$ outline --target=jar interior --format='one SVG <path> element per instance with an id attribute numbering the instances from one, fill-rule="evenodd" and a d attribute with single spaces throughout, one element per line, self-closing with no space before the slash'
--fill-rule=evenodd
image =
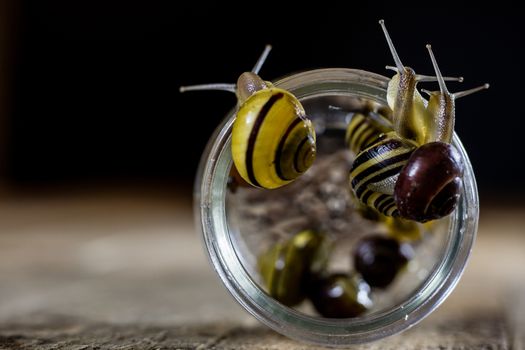
<path id="1" fill-rule="evenodd" d="M 316 131 L 317 157 L 312 167 L 295 181 L 278 189 L 268 190 L 244 186 L 231 179 L 225 194 L 225 210 L 227 226 L 235 253 L 245 271 L 261 290 L 269 292 L 260 274 L 260 257 L 278 243 L 289 241 L 296 234 L 304 230 L 313 230 L 324 233 L 331 245 L 326 272 L 355 273 L 353 256 L 357 242 L 362 238 L 374 235 L 391 236 L 388 226 L 383 221 L 366 219 L 357 211 L 350 192 L 349 173 L 354 157 L 344 142 L 347 126 L 354 114 L 363 110 L 364 106 L 372 103 L 379 109 L 384 106 L 384 99 L 371 95 L 366 98 L 347 89 L 347 92 L 300 97 L 308 117 L 313 123 Z M 373 315 L 395 308 L 414 295 L 424 285 L 443 259 L 450 236 L 450 218 L 446 218 L 425 224 L 417 224 L 417 237 L 396 237 L 413 248 L 414 256 L 396 276 L 392 283 L 383 288 L 372 288 L 370 295 L 374 305 L 359 317 Z M 306 315 L 321 317 L 308 298 L 293 308 Z"/>

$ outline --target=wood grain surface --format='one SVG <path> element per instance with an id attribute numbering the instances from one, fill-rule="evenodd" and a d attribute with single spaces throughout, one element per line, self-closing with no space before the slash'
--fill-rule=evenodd
<path id="1" fill-rule="evenodd" d="M 225 290 L 209 265 L 194 226 L 190 203 L 186 200 L 174 200 L 170 195 L 122 193 L 7 199 L 0 203 L 0 349 L 310 349 L 315 347 L 289 340 L 260 324 L 244 311 Z M 403 333 L 378 342 L 354 347 L 358 349 L 521 349 L 524 343 L 525 303 L 525 209 L 483 209 L 479 233 L 471 260 L 458 287 L 441 307 L 418 325 Z"/>

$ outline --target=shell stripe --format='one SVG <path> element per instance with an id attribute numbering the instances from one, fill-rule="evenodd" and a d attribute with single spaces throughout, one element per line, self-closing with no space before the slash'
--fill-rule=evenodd
<path id="1" fill-rule="evenodd" d="M 384 215 L 389 216 L 394 216 L 397 209 L 393 196 L 376 192 L 366 189 L 362 197 L 362 202 L 368 206 L 373 208 L 377 211 Z"/>
<path id="2" fill-rule="evenodd" d="M 365 189 L 368 184 L 381 181 L 400 172 L 404 165 L 405 164 L 400 164 L 402 165 L 396 165 L 390 168 L 388 168 L 384 171 L 378 174 L 375 174 L 370 177 L 359 184 L 354 189 L 357 197 L 360 198 Z"/>
<path id="3" fill-rule="evenodd" d="M 363 164 L 371 160 L 377 159 L 377 157 L 381 155 L 399 148 L 403 147 L 403 143 L 401 141 L 389 138 L 383 140 L 362 151 L 357 157 L 354 161 L 352 168 L 356 169 Z M 367 152 L 368 148 L 369 149 L 373 147 L 378 149 L 374 152 Z"/>
<path id="4" fill-rule="evenodd" d="M 295 118 L 289 126 L 282 137 L 281 138 L 275 154 L 275 168 L 277 176 L 282 180 L 287 181 L 293 180 L 292 179 L 286 178 L 283 173 L 283 171 L 281 167 L 281 156 L 283 152 L 284 146 L 288 137 L 297 124 L 302 121 L 300 118 Z"/>
<path id="5" fill-rule="evenodd" d="M 391 193 L 386 193 L 377 188 L 372 188 L 371 185 L 381 183 L 396 176 L 403 168 L 414 151 L 415 147 L 405 142 L 390 134 L 385 134 L 371 123 L 367 121 L 365 124 L 369 128 L 363 132 L 361 128 L 355 129 L 353 135 L 349 135 L 350 140 L 352 140 L 354 145 L 361 147 L 363 150 L 358 153 L 355 159 L 350 172 L 350 180 L 352 188 L 356 198 L 362 203 L 382 214 L 388 216 L 398 216 L 399 212 L 394 197 Z"/>
<path id="6" fill-rule="evenodd" d="M 353 179 L 352 182 L 352 186 L 356 186 L 362 181 L 371 175 L 379 172 L 383 169 L 392 165 L 399 163 L 405 164 L 405 163 L 409 158 L 412 152 L 410 151 L 404 153 L 398 154 L 369 166 L 360 172 L 358 171 L 359 169 L 352 170 L 352 175 Z"/>
<path id="7" fill-rule="evenodd" d="M 263 123 L 265 118 L 275 103 L 285 95 L 279 92 L 271 96 L 268 100 L 263 106 L 259 112 L 254 123 L 251 131 L 249 136 L 247 149 L 246 154 L 246 166 L 248 177 L 251 183 L 256 186 L 261 187 L 255 176 L 253 164 L 253 156 L 255 144 L 260 129 Z"/>
<path id="8" fill-rule="evenodd" d="M 379 141 L 381 135 L 392 130 L 384 125 L 378 125 L 378 122 L 373 119 L 370 115 L 364 115 L 360 113 L 355 113 L 349 123 L 345 135 L 345 143 L 354 153 L 358 153 L 369 146 L 375 140 Z"/>
<path id="9" fill-rule="evenodd" d="M 354 134 L 356 129 L 360 127 L 364 122 L 365 120 L 363 116 L 359 114 L 354 114 L 354 115 L 351 120 L 346 132 L 345 139 L 346 144 L 350 146 L 351 144 L 352 138 Z"/>
<path id="10" fill-rule="evenodd" d="M 371 195 L 375 193 L 374 192 L 368 189 L 366 189 L 362 196 L 361 201 L 366 204 L 371 196 Z"/>
<path id="11" fill-rule="evenodd" d="M 294 155 L 294 162 L 293 162 L 295 170 L 299 173 L 300 173 L 304 172 L 302 170 L 299 162 L 300 160 L 299 156 L 305 143 L 309 140 L 308 136 L 304 138 L 303 138 L 298 145 Z M 303 155 L 303 159 L 304 157 L 306 155 Z"/>
<path id="12" fill-rule="evenodd" d="M 385 215 L 390 216 L 394 216 L 393 213 L 394 212 L 398 210 L 396 205 L 394 199 L 392 199 L 392 203 L 384 208 L 383 211 Z"/>
<path id="13" fill-rule="evenodd" d="M 393 205 L 395 205 L 395 202 L 393 197 L 392 196 L 388 196 L 390 197 L 382 203 L 376 207 L 378 211 L 384 213 Z"/>
<path id="14" fill-rule="evenodd" d="M 311 153 L 307 151 L 306 150 L 303 154 L 302 160 L 302 164 L 306 164 L 307 162 L 308 157 L 311 156 Z M 309 140 L 311 140 L 311 137 L 309 136 L 306 138 Z M 301 172 L 307 171 L 305 170 Z"/>
<path id="15" fill-rule="evenodd" d="M 369 144 L 371 140 L 369 140 L 373 137 L 377 137 L 378 135 L 377 130 L 376 130 L 372 128 L 368 128 L 359 138 L 356 142 L 355 149 L 359 150 L 363 149 L 363 146 Z"/>
<path id="16" fill-rule="evenodd" d="M 379 206 L 387 200 L 389 196 L 385 194 L 381 194 L 373 203 L 373 205 L 375 208 L 379 208 Z"/>
<path id="17" fill-rule="evenodd" d="M 399 212 L 396 205 L 395 200 L 392 195 L 383 194 L 369 190 L 370 189 L 365 189 L 361 198 L 361 202 L 374 209 L 384 215 L 389 216 L 399 216 Z"/>
<path id="18" fill-rule="evenodd" d="M 371 134 L 367 139 L 363 140 L 362 144 L 361 149 L 366 149 L 383 140 L 382 135 L 385 135 L 383 134 Z"/>
<path id="19" fill-rule="evenodd" d="M 363 122 L 359 127 L 355 129 L 355 131 L 351 136 L 350 141 L 350 146 L 352 150 L 357 151 L 358 151 L 359 142 L 358 142 L 360 137 L 370 128 L 369 124 L 364 121 Z"/>

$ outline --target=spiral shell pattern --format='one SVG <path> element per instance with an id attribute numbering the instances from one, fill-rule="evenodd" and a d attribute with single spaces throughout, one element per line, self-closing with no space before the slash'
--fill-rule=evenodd
<path id="1" fill-rule="evenodd" d="M 421 222 L 442 218 L 452 212 L 458 204 L 461 192 L 464 166 L 461 156 L 453 145 L 441 142 L 431 142 L 421 146 L 414 152 L 401 172 L 395 187 L 395 201 L 401 215 L 405 218 Z"/>
<path id="2" fill-rule="evenodd" d="M 239 108 L 232 132 L 232 157 L 240 175 L 253 186 L 269 189 L 278 188 L 291 182 L 307 170 L 312 164 L 316 156 L 315 133 L 310 120 L 306 118 L 304 109 L 298 100 L 293 95 L 286 91 L 278 88 L 270 88 L 258 91 L 249 97 Z"/>
<path id="3" fill-rule="evenodd" d="M 397 137 L 394 132 L 383 134 L 375 143 L 359 153 L 354 160 L 350 174 L 351 187 L 359 201 L 387 216 L 400 216 L 394 199 L 393 194 L 398 175 L 414 150 L 415 146 Z"/>

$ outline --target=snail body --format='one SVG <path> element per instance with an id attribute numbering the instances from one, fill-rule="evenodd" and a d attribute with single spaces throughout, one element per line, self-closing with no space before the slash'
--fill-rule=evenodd
<path id="1" fill-rule="evenodd" d="M 435 91 L 421 90 L 429 95 L 429 100 L 427 109 L 432 117 L 430 121 L 429 131 L 423 143 L 438 141 L 440 142 L 451 143 L 454 131 L 455 117 L 455 102 L 458 98 L 466 96 L 485 89 L 489 89 L 489 84 L 485 84 L 478 87 L 463 91 L 454 93 L 449 92 L 432 50 L 431 45 L 427 44 L 426 47 L 429 53 L 438 80 L 440 91 Z"/>
<path id="2" fill-rule="evenodd" d="M 414 141 L 419 144 L 423 143 L 428 133 L 429 125 L 432 118 L 427 107 L 428 103 L 421 95 L 416 88 L 418 82 L 438 81 L 438 76 L 417 75 L 412 68 L 403 65 L 387 30 L 383 20 L 379 21 L 383 31 L 395 63 L 395 67 L 387 66 L 387 69 L 394 70 L 396 73 L 391 79 L 388 84 L 387 91 L 387 102 L 393 112 L 392 117 L 393 128 L 400 137 Z M 446 77 L 445 80 L 463 81 L 463 77 Z"/>
<path id="3" fill-rule="evenodd" d="M 181 92 L 193 90 L 207 90 L 211 89 L 224 90 L 236 93 L 238 100 L 238 109 L 232 130 L 232 156 L 234 164 L 239 174 L 245 181 L 253 186 L 268 189 L 278 188 L 291 182 L 307 170 L 312 164 L 316 157 L 315 131 L 310 120 L 306 116 L 304 109 L 298 99 L 288 91 L 275 87 L 269 82 L 262 80 L 257 74 L 265 60 L 271 48 L 267 46 L 252 71 L 241 74 L 236 84 L 212 84 L 182 87 Z"/>

